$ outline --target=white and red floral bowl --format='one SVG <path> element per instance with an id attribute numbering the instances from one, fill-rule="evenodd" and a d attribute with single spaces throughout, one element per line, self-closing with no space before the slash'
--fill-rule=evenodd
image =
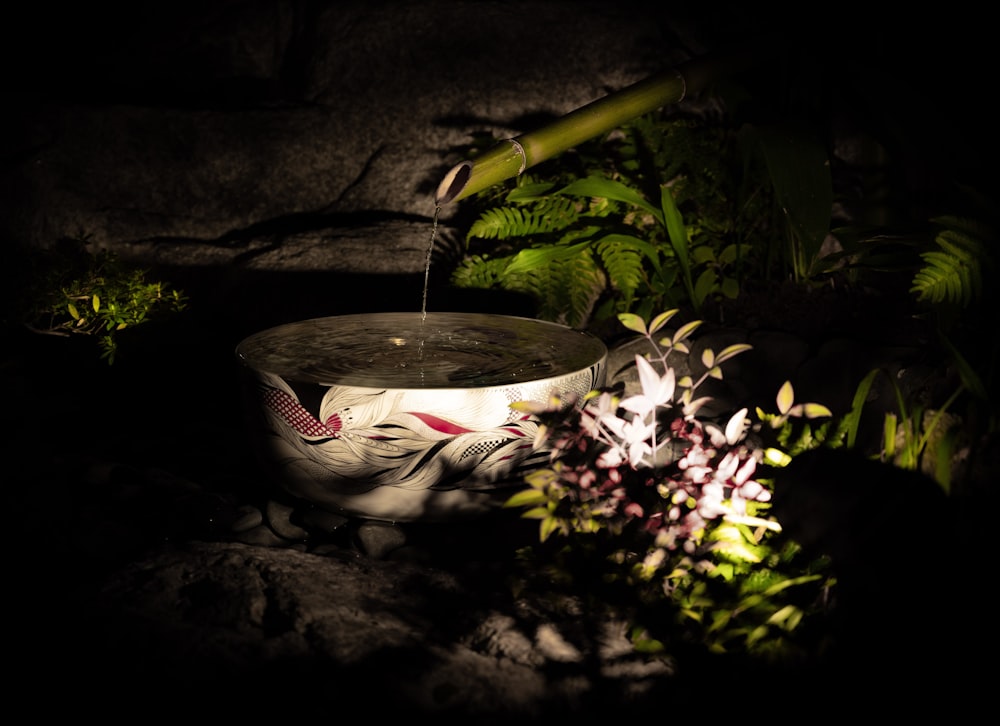
<path id="1" fill-rule="evenodd" d="M 253 443 L 271 478 L 293 496 L 339 514 L 398 522 L 444 520 L 480 514 L 498 506 L 500 494 L 547 460 L 548 451 L 534 446 L 537 422 L 509 405 L 517 401 L 547 401 L 552 394 L 576 393 L 582 396 L 605 383 L 608 348 L 594 335 L 550 322 L 495 314 L 388 312 L 325 317 L 289 323 L 251 335 L 239 343 L 236 352 L 244 370 Z"/>

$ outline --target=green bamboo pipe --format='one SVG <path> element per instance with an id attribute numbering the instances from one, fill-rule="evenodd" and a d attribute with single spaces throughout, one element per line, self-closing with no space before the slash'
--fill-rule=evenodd
<path id="1" fill-rule="evenodd" d="M 435 202 L 438 207 L 467 197 L 488 187 L 519 175 L 532 166 L 665 105 L 680 102 L 686 95 L 701 90 L 709 83 L 731 71 L 744 67 L 754 59 L 746 54 L 735 54 L 727 57 L 694 60 L 658 73 L 569 113 L 542 128 L 499 143 L 475 159 L 462 161 L 448 172 L 437 188 Z"/>

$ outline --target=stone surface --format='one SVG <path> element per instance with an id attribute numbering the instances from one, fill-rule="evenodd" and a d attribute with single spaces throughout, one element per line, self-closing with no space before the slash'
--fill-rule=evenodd
<path id="1" fill-rule="evenodd" d="M 0 234 L 17 242 L 47 246 L 63 235 L 88 234 L 97 248 L 114 248 L 132 260 L 187 265 L 263 265 L 271 269 L 349 270 L 355 272 L 416 272 L 423 269 L 436 187 L 450 167 L 462 160 L 480 135 L 515 136 L 688 57 L 672 29 L 598 3 L 528 2 L 312 2 L 216 0 L 175 10 L 170 23 L 119 13 L 84 15 L 76 32 L 101 31 L 101 22 L 119 23 L 119 32 L 107 44 L 89 43 L 73 58 L 57 36 L 45 39 L 44 48 L 80 67 L 41 70 L 37 84 L 14 96 L 14 113 L 5 123 L 20 125 L 20 135 L 8 133 L 2 184 L 7 202 L 0 214 Z M 443 223 L 457 210 L 451 205 L 442 211 Z"/>

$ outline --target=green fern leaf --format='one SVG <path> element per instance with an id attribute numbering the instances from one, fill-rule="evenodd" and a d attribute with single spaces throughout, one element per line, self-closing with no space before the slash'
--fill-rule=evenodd
<path id="1" fill-rule="evenodd" d="M 585 248 L 572 257 L 550 266 L 550 280 L 552 284 L 542 301 L 541 309 L 548 319 L 573 327 L 584 327 L 589 319 L 594 305 L 607 286 L 607 279 L 595 261 L 590 250 Z"/>
<path id="2" fill-rule="evenodd" d="M 631 301 L 644 279 L 644 264 L 646 256 L 641 251 L 642 240 L 624 235 L 607 235 L 597 242 L 596 250 L 601 262 L 608 274 L 610 285 L 621 292 L 626 301 Z"/>
<path id="3" fill-rule="evenodd" d="M 491 208 L 484 211 L 477 220 L 473 222 L 467 234 L 467 239 L 477 238 L 484 239 L 506 239 L 543 234 L 561 231 L 577 221 L 579 214 L 571 200 L 546 198 L 532 205 L 517 205 Z"/>
<path id="4" fill-rule="evenodd" d="M 539 318 L 576 327 L 583 327 L 589 319 L 594 305 L 607 286 L 605 274 L 595 262 L 588 247 L 583 245 L 570 248 L 562 248 L 562 254 L 557 257 L 540 256 L 535 259 L 539 264 L 532 266 L 520 266 L 512 275 L 507 268 L 499 282 L 501 289 L 531 296 L 537 303 L 537 314 Z"/>
<path id="5" fill-rule="evenodd" d="M 500 287 L 506 269 L 510 263 L 510 258 L 489 258 L 478 255 L 472 255 L 463 259 L 452 272 L 451 277 L 452 284 L 461 287 L 480 289 L 488 289 Z"/>
<path id="6" fill-rule="evenodd" d="M 910 290 L 918 295 L 918 301 L 934 303 L 946 302 L 966 307 L 983 295 L 982 271 L 980 261 L 984 255 L 983 245 L 978 239 L 956 229 L 944 229 L 936 236 L 935 242 L 940 249 L 927 251 L 921 254 L 924 265 L 914 276 Z"/>
<path id="7" fill-rule="evenodd" d="M 468 238 L 494 239 L 504 239 L 514 236 L 523 236 L 532 234 L 541 230 L 540 222 L 530 214 L 530 210 L 520 207 L 499 207 L 484 211 L 478 219 L 472 224 L 468 233 Z"/>

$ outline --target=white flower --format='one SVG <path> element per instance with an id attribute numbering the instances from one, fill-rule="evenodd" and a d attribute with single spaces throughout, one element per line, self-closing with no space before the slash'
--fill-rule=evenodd
<path id="1" fill-rule="evenodd" d="M 705 423 L 704 427 L 709 435 L 712 445 L 716 447 L 734 446 L 744 439 L 751 423 L 746 416 L 748 409 L 744 408 L 736 412 L 728 421 L 724 431 L 712 423 Z"/>
<path id="2" fill-rule="evenodd" d="M 673 368 L 667 368 L 664 375 L 660 376 L 650 362 L 637 354 L 636 361 L 642 393 L 631 396 L 620 403 L 622 407 L 643 417 L 655 412 L 656 406 L 663 406 L 672 405 L 675 388 L 675 374 Z"/>

